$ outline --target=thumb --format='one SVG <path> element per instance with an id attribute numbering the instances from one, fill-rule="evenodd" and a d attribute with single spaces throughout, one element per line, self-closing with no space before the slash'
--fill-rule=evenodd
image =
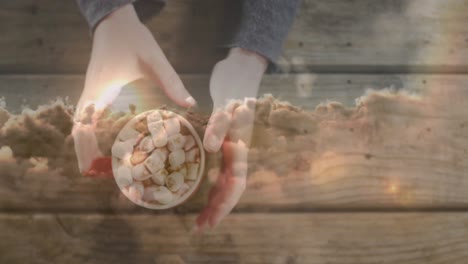
<path id="1" fill-rule="evenodd" d="M 80 172 L 84 174 L 89 171 L 91 167 L 92 161 L 99 157 L 102 157 L 103 155 L 98 146 L 97 138 L 91 125 L 86 125 L 77 123 L 73 126 L 72 133 L 75 149 L 75 153 L 77 157 L 78 165 Z"/>
<path id="2" fill-rule="evenodd" d="M 145 72 L 148 77 L 155 82 L 160 85 L 168 97 L 177 104 L 182 107 L 191 107 L 196 105 L 196 101 L 185 88 L 183 83 L 159 47 L 157 47 L 154 53 L 147 59 L 145 67 Z"/>
<path id="3" fill-rule="evenodd" d="M 104 156 L 99 147 L 97 137 L 95 133 L 96 123 L 105 109 L 113 102 L 120 92 L 122 83 L 114 81 L 102 81 L 109 80 L 105 75 L 94 69 L 94 67 L 89 67 L 87 73 L 85 83 L 85 87 L 78 103 L 76 107 L 73 119 L 74 123 L 72 130 L 72 134 L 75 152 L 77 159 L 80 172 L 85 175 L 90 171 L 93 161 L 98 158 Z"/>

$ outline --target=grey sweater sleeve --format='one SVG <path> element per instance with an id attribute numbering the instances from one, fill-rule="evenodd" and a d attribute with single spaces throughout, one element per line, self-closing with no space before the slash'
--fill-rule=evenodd
<path id="1" fill-rule="evenodd" d="M 239 47 L 256 52 L 266 58 L 271 62 L 276 62 L 281 52 L 283 43 L 294 20 L 300 0 L 241 0 L 242 2 L 239 24 L 232 40 L 228 43 L 227 47 Z"/>
<path id="2" fill-rule="evenodd" d="M 105 17 L 115 10 L 127 4 L 133 3 L 136 11 L 142 21 L 157 13 L 165 6 L 166 0 L 101 0 L 77 0 L 78 5 L 82 13 L 86 19 L 90 27 L 90 28 L 94 30 L 95 26 Z"/>
<path id="3" fill-rule="evenodd" d="M 235 29 L 234 35 L 226 46 L 229 47 L 239 47 L 253 51 L 265 57 L 271 62 L 276 62 L 281 52 L 282 45 L 293 22 L 300 0 L 240 0 L 241 6 L 239 22 Z M 77 0 L 80 9 L 92 29 L 106 16 L 113 11 L 126 4 L 133 3 L 141 21 L 157 13 L 164 7 L 167 0 Z"/>

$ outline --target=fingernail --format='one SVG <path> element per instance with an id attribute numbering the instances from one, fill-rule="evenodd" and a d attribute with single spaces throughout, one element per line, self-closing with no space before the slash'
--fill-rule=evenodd
<path id="1" fill-rule="evenodd" d="M 219 144 L 219 140 L 217 136 L 213 135 L 209 137 L 207 141 L 207 146 L 210 150 L 214 151 L 217 150 Z"/>
<path id="2" fill-rule="evenodd" d="M 195 99 L 191 96 L 189 97 L 185 100 L 189 105 L 193 107 L 194 105 L 195 107 L 197 103 L 196 103 Z"/>

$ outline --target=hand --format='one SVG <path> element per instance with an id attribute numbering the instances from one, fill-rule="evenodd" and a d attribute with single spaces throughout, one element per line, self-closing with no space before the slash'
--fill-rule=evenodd
<path id="1" fill-rule="evenodd" d="M 213 101 L 214 108 L 204 136 L 204 148 L 209 152 L 216 152 L 222 149 L 223 155 L 223 165 L 215 180 L 215 184 L 208 197 L 208 204 L 197 218 L 194 232 L 201 232 L 208 227 L 213 228 L 226 216 L 230 213 L 239 200 L 246 187 L 248 152 L 254 121 L 256 98 L 260 83 L 267 66 L 266 59 L 255 53 L 238 48 L 232 48 L 227 58 L 217 63 L 214 68 L 210 82 L 210 91 Z"/>
<path id="2" fill-rule="evenodd" d="M 119 94 L 122 86 L 137 79 L 144 78 L 150 79 L 160 85 L 170 99 L 180 106 L 185 107 L 193 106 L 195 101 L 186 90 L 182 82 L 170 64 L 150 32 L 139 20 L 133 6 L 129 4 L 115 11 L 98 24 L 95 30 L 91 58 L 87 71 L 84 90 L 78 103 L 75 115 L 75 124 L 72 132 L 80 171 L 86 175 L 93 176 L 97 173 L 92 167 L 93 161 L 102 156 L 97 144 L 97 140 L 94 132 L 95 122 L 104 108 L 111 104 Z"/>

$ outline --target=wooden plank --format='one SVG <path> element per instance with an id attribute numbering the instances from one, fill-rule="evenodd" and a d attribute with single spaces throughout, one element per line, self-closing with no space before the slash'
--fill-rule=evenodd
<path id="1" fill-rule="evenodd" d="M 289 132 L 274 127 L 283 124 L 279 114 L 272 128 L 279 137 L 272 136 L 269 129 L 258 125 L 254 142 L 256 146 L 251 152 L 248 188 L 237 208 L 239 210 L 286 210 L 347 209 L 433 209 L 468 208 L 468 179 L 466 175 L 468 150 L 466 106 L 468 75 L 338 75 L 320 74 L 309 75 L 267 76 L 262 85 L 262 92 L 271 92 L 276 96 L 287 99 L 294 105 L 303 106 L 307 109 L 313 109 L 316 103 L 328 99 L 335 99 L 350 104 L 368 87 L 378 87 L 385 80 L 397 80 L 401 87 L 411 87 L 412 91 L 426 93 L 432 89 L 434 94 L 429 101 L 413 101 L 405 97 L 379 97 L 367 108 L 370 113 L 365 119 L 334 119 L 334 115 L 324 116 L 318 121 L 307 114 L 302 119 L 294 116 L 284 123 Z M 4 176 L 0 178 L 0 208 L 4 211 L 49 211 L 60 210 L 71 211 L 139 211 L 131 203 L 119 196 L 119 191 L 113 181 L 89 179 L 75 175 L 61 175 L 57 172 L 39 175 L 25 173 L 23 164 L 2 165 L 0 170 Z M 47 94 L 53 96 L 79 93 L 70 90 L 81 86 L 82 76 L 1 76 L 0 87 L 11 87 L 6 99 L 19 98 L 21 94 L 45 99 Z M 206 180 L 204 186 L 193 200 L 177 210 L 198 211 L 204 204 L 210 183 Z M 183 76 L 186 84 L 196 90 L 208 82 L 207 76 Z M 75 169 L 73 150 L 69 144 L 63 162 Z M 220 163 L 220 156 L 209 156 L 210 167 L 217 167 Z M 40 88 L 39 92 L 34 93 L 35 86 Z M 286 139 L 287 145 L 281 144 Z"/>
<path id="2" fill-rule="evenodd" d="M 279 64 L 282 71 L 354 72 L 468 72 L 468 32 L 467 25 L 468 0 L 431 1 L 419 0 L 412 1 L 396 0 L 375 1 L 369 0 L 347 1 L 305 0 L 302 4 L 296 21 L 284 46 L 284 52 Z M 0 2 L 0 51 L 0 73 L 85 73 L 91 48 L 88 28 L 74 1 L 60 1 L 46 0 L 39 4 L 33 0 L 11 1 Z M 224 52 L 216 47 L 228 32 L 227 17 L 233 12 L 227 1 L 212 0 L 201 3 L 193 0 L 170 1 L 166 9 L 157 17 L 148 22 L 149 27 L 176 69 L 182 73 L 209 73 L 215 62 L 224 56 Z"/>
<path id="3" fill-rule="evenodd" d="M 91 48 L 91 41 L 89 29 L 84 19 L 79 12 L 76 1 L 55 1 L 47 0 L 39 4 L 33 0 L 24 0 L 22 1 L 3 1 L 0 5 L 0 29 L 3 33 L 0 39 L 0 62 L 0 71 L 11 73 L 71 73 L 84 73 L 89 59 Z M 210 72 L 214 62 L 223 55 L 222 51 L 216 48 L 217 39 L 220 35 L 218 27 L 222 24 L 222 13 L 214 11 L 211 15 L 207 15 L 208 10 L 223 10 L 218 1 L 210 1 L 199 5 L 193 1 L 172 1 L 160 16 L 151 21 L 151 28 L 168 58 L 180 72 Z"/>
<path id="4" fill-rule="evenodd" d="M 370 0 L 354 1 L 317 1 L 312 0 L 303 2 L 295 25 L 284 48 L 284 62 L 280 63 L 288 70 L 301 71 L 358 72 L 467 72 L 466 56 L 468 56 L 468 30 L 465 26 L 468 22 L 468 1 L 390 1 L 374 1 Z"/>
<path id="5" fill-rule="evenodd" d="M 390 88 L 396 90 L 406 89 L 415 92 L 421 92 L 427 90 L 431 87 L 446 87 L 454 89 L 466 87 L 468 82 L 468 75 L 420 74 L 278 74 L 276 75 L 265 75 L 261 84 L 259 95 L 271 94 L 275 97 L 292 103 L 305 109 L 312 110 L 321 103 L 327 101 L 337 101 L 348 107 L 355 106 L 355 100 L 364 94 L 369 89 L 381 89 Z M 65 98 L 72 104 L 76 103 L 81 93 L 84 82 L 84 75 L 0 75 L 1 97 L 5 97 L 8 110 L 16 112 L 21 110 L 23 105 L 36 109 L 38 105 L 46 104 L 57 98 Z M 211 102 L 208 91 L 209 83 L 209 75 L 197 74 L 182 74 L 180 76 L 186 87 L 196 98 L 203 111 L 211 110 Z M 164 97 L 153 85 L 145 81 L 136 81 L 123 90 L 124 96 L 129 96 L 133 89 L 138 89 L 139 93 L 147 96 L 151 96 L 150 92 L 155 92 L 154 97 Z M 167 98 L 160 98 L 161 103 L 170 104 Z"/>
<path id="6" fill-rule="evenodd" d="M 0 222 L 2 237 L 0 241 L 0 259 L 2 263 L 130 263 L 314 263 L 355 263 L 364 264 L 379 263 L 436 264 L 441 263 L 465 264 L 468 256 L 468 215 L 464 213 L 365 213 L 359 214 L 339 213 L 305 214 L 231 214 L 220 227 L 203 235 L 191 235 L 190 231 L 194 220 L 194 215 L 114 215 L 110 216 L 96 215 L 43 215 L 0 215 Z"/>

